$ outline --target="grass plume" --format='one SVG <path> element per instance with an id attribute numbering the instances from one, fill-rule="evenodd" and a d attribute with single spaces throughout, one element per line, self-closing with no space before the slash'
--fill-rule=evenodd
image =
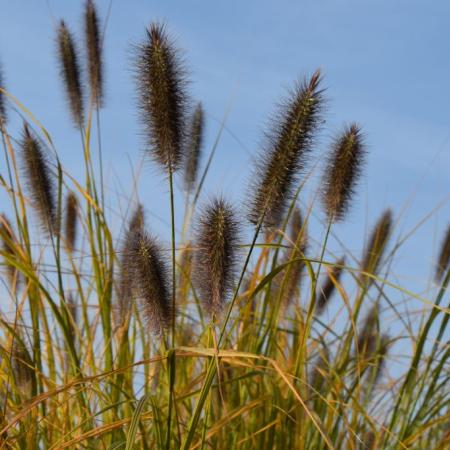
<path id="1" fill-rule="evenodd" d="M 67 196 L 66 200 L 65 217 L 65 233 L 66 245 L 68 252 L 72 253 L 75 247 L 76 240 L 77 234 L 77 229 L 78 215 L 77 217 L 78 203 L 77 198 L 74 192 L 70 192 Z"/>
<path id="2" fill-rule="evenodd" d="M 316 71 L 311 78 L 295 85 L 285 102 L 279 108 L 272 120 L 274 124 L 271 133 L 267 134 L 266 148 L 259 156 L 255 173 L 252 178 L 253 197 L 250 203 L 249 219 L 254 224 L 258 224 L 262 219 L 266 227 L 275 227 L 280 223 L 299 175 L 305 167 L 307 157 L 310 152 L 315 133 L 318 129 L 323 102 L 322 90 L 319 89 L 321 77 L 320 71 Z"/>
<path id="3" fill-rule="evenodd" d="M 349 208 L 351 200 L 355 192 L 355 187 L 360 176 L 363 163 L 364 163 L 365 151 L 362 133 L 359 125 L 352 123 L 337 137 L 333 143 L 331 152 L 324 172 L 322 184 L 323 186 L 323 201 L 329 221 L 339 221 L 343 219 Z"/>
<path id="4" fill-rule="evenodd" d="M 136 230 L 130 237 L 129 246 L 126 250 L 127 254 L 126 259 L 128 273 L 131 275 L 129 279 L 130 283 L 128 291 L 131 292 L 134 298 L 140 300 L 144 312 L 147 318 L 150 329 L 155 335 L 161 335 L 163 331 L 170 326 L 172 318 L 171 293 L 171 289 L 168 276 L 168 270 L 167 265 L 160 248 L 155 239 L 151 237 L 143 230 Z"/>
<path id="5" fill-rule="evenodd" d="M 185 188 L 189 193 L 194 187 L 197 179 L 203 141 L 204 125 L 204 114 L 202 104 L 198 103 L 191 118 L 189 125 L 189 131 L 187 139 L 186 162 L 184 177 Z"/>
<path id="6" fill-rule="evenodd" d="M 221 312 L 232 289 L 235 275 L 238 237 L 239 227 L 233 209 L 230 204 L 221 198 L 212 200 L 206 207 L 200 217 L 196 243 L 196 251 L 193 270 L 195 282 L 205 309 L 209 315 L 216 315 Z"/>
<path id="7" fill-rule="evenodd" d="M 42 227 L 50 234 L 58 233 L 59 229 L 59 221 L 57 217 L 57 210 L 55 196 L 55 183 L 46 156 L 43 151 L 40 143 L 32 134 L 27 124 L 24 124 L 21 143 L 22 155 L 23 174 L 27 184 L 29 195 Z"/>
<path id="8" fill-rule="evenodd" d="M 93 0 L 86 0 L 84 17 L 85 31 L 85 40 L 87 55 L 87 62 L 90 88 L 91 92 L 91 99 L 94 106 L 101 107 L 103 103 L 103 95 L 104 91 L 103 86 L 103 66 L 102 43 L 98 14 L 95 6 Z"/>
<path id="9" fill-rule="evenodd" d="M 61 20 L 57 33 L 58 55 L 61 76 L 64 86 L 73 121 L 78 128 L 83 124 L 84 111 L 82 86 L 81 79 L 81 71 L 78 54 L 73 37 L 63 20 Z"/>
<path id="10" fill-rule="evenodd" d="M 390 209 L 387 209 L 380 218 L 376 224 L 371 234 L 362 259 L 361 267 L 361 271 L 376 275 L 386 246 L 392 230 L 392 213 Z M 370 282 L 370 278 L 361 273 L 361 280 L 366 283 Z"/>
<path id="11" fill-rule="evenodd" d="M 187 104 L 187 99 L 185 71 L 177 50 L 168 35 L 163 25 L 153 22 L 146 31 L 146 40 L 137 47 L 136 75 L 138 84 L 137 95 L 141 122 L 144 126 L 146 142 L 155 161 L 168 171 L 173 172 L 180 167 L 182 161 L 185 136 L 185 120 Z"/>

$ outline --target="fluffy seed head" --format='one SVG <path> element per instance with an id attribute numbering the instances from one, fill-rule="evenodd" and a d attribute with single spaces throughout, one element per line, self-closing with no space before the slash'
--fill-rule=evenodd
<path id="1" fill-rule="evenodd" d="M 326 167 L 323 178 L 323 203 L 329 220 L 338 221 L 343 219 L 350 206 L 351 200 L 355 192 L 355 188 L 361 173 L 361 169 L 364 161 L 365 154 L 365 150 L 362 133 L 360 127 L 354 123 L 344 129 L 344 131 L 335 139 Z"/>
<path id="2" fill-rule="evenodd" d="M 103 100 L 103 71 L 102 42 L 97 11 L 92 0 L 87 0 L 85 8 L 84 20 L 85 24 L 85 36 L 87 55 L 88 70 L 92 101 L 95 106 L 101 107 Z"/>
<path id="3" fill-rule="evenodd" d="M 5 123 L 7 119 L 6 112 L 6 105 L 4 92 L 0 91 L 0 124 Z M 0 87 L 1 89 L 5 89 L 3 80 L 3 76 L 2 71 L 0 66 Z"/>
<path id="4" fill-rule="evenodd" d="M 189 192 L 194 188 L 197 178 L 198 171 L 202 148 L 204 121 L 204 115 L 201 103 L 198 103 L 191 118 L 189 126 L 189 133 L 187 138 L 186 163 L 184 178 L 185 184 L 185 189 Z"/>
<path id="5" fill-rule="evenodd" d="M 450 259 L 450 224 L 447 228 L 445 235 L 442 241 L 439 255 L 438 264 L 436 271 L 435 278 L 436 282 L 440 282 L 449 265 Z"/>
<path id="6" fill-rule="evenodd" d="M 134 282 L 132 270 L 134 266 L 133 262 L 128 261 L 130 254 L 129 249 L 136 238 L 136 233 L 142 233 L 144 229 L 144 213 L 142 205 L 139 204 L 130 219 L 125 234 L 122 245 L 120 260 L 120 270 L 118 292 L 118 302 L 116 312 L 117 323 L 122 323 L 130 313 L 133 287 L 132 288 Z"/>
<path id="7" fill-rule="evenodd" d="M 196 253 L 194 259 L 194 281 L 205 309 L 207 313 L 211 315 L 220 313 L 233 287 L 236 264 L 239 228 L 233 208 L 224 199 L 215 199 L 206 206 L 200 218 L 196 242 Z"/>
<path id="8" fill-rule="evenodd" d="M 295 183 L 305 166 L 306 160 L 311 148 L 314 136 L 319 124 L 323 100 L 322 92 L 319 88 L 320 80 L 320 72 L 316 71 L 309 81 L 298 83 L 290 93 L 289 98 L 274 117 L 275 126 L 271 133 L 267 135 L 267 142 L 265 150 L 260 156 L 256 166 L 256 172 L 252 178 L 253 196 L 250 208 L 249 219 L 254 224 L 258 224 L 262 219 L 264 225 L 268 227 L 274 227 L 279 224 L 284 213 Z"/>
<path id="9" fill-rule="evenodd" d="M 345 262 L 345 258 L 343 257 L 336 263 L 328 273 L 325 281 L 318 294 L 316 301 L 316 313 L 320 314 L 324 311 L 328 304 L 333 294 L 336 289 L 336 285 L 339 283 L 342 273 Z"/>
<path id="10" fill-rule="evenodd" d="M 131 274 L 131 283 L 130 290 L 134 298 L 140 300 L 147 318 L 151 331 L 156 335 L 161 335 L 164 329 L 170 326 L 172 318 L 171 291 L 168 275 L 167 266 L 161 251 L 154 238 L 150 237 L 144 230 L 139 230 L 134 232 L 130 238 L 129 246 L 126 259 L 128 273 Z"/>
<path id="11" fill-rule="evenodd" d="M 72 253 L 74 248 L 77 234 L 77 222 L 78 218 L 77 214 L 78 204 L 76 196 L 73 192 L 70 192 L 66 199 L 66 203 L 65 230 L 65 234 L 67 250 Z"/>
<path id="12" fill-rule="evenodd" d="M 367 272 L 376 275 L 387 244 L 392 230 L 392 213 L 390 209 L 386 210 L 378 221 L 371 235 L 362 260 L 361 267 L 362 272 Z M 363 274 L 361 274 L 361 281 L 365 283 L 370 283 L 371 279 Z"/>
<path id="13" fill-rule="evenodd" d="M 72 35 L 63 21 L 61 21 L 58 30 L 57 40 L 58 48 L 58 53 L 60 68 L 60 72 L 64 85 L 73 121 L 77 127 L 81 125 L 83 121 L 83 99 L 81 79 L 81 73 L 78 55 Z"/>
<path id="14" fill-rule="evenodd" d="M 27 184 L 29 195 L 42 227 L 50 234 L 59 232 L 59 221 L 57 218 L 56 205 L 54 193 L 55 192 L 54 181 L 52 177 L 46 157 L 39 142 L 31 133 L 27 125 L 25 124 L 21 142 L 23 171 Z"/>
<path id="15" fill-rule="evenodd" d="M 187 101 L 185 72 L 177 51 L 167 34 L 163 25 L 153 23 L 147 31 L 146 40 L 137 47 L 136 77 L 138 86 L 137 93 L 141 120 L 144 128 L 146 143 L 150 149 L 154 160 L 163 166 L 165 170 L 172 172 L 176 170 L 182 162 L 185 133 L 185 120 Z"/>

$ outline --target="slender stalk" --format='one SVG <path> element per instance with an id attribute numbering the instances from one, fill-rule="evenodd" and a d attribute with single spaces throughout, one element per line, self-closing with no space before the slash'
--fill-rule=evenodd
<path id="1" fill-rule="evenodd" d="M 175 224 L 175 209 L 174 200 L 173 177 L 173 170 L 169 168 L 170 207 L 171 209 L 171 243 L 172 265 L 172 309 L 171 332 L 171 349 L 169 353 L 168 363 L 169 367 L 169 393 L 168 414 L 167 425 L 166 448 L 169 449 L 170 445 L 172 414 L 174 395 L 175 375 L 176 367 L 175 340 L 175 334 L 176 326 L 175 328 L 176 310 L 176 247 Z"/>

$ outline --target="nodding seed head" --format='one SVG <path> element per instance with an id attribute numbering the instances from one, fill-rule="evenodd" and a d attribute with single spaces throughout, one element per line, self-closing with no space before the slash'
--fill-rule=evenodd
<path id="1" fill-rule="evenodd" d="M 376 275 L 392 230 L 392 213 L 390 209 L 387 209 L 378 221 L 372 232 L 361 263 L 361 271 Z M 372 279 L 363 273 L 362 272 L 360 279 L 364 284 L 370 283 Z"/>
<path id="2" fill-rule="evenodd" d="M 0 90 L 0 126 L 5 123 L 6 123 L 7 118 L 6 111 L 5 97 L 4 93 Z M 0 89 L 5 89 L 3 79 L 3 74 L 0 66 Z"/>
<path id="3" fill-rule="evenodd" d="M 204 118 L 203 108 L 201 103 L 198 103 L 191 118 L 187 140 L 186 161 L 184 181 L 186 190 L 189 192 L 193 189 L 197 180 L 198 171 L 201 154 L 203 140 Z"/>
<path id="4" fill-rule="evenodd" d="M 138 86 L 137 93 L 141 121 L 144 127 L 146 142 L 151 151 L 154 160 L 160 164 L 169 172 L 174 172 L 182 163 L 185 134 L 185 120 L 187 105 L 186 80 L 185 71 L 175 46 L 167 34 L 164 26 L 153 22 L 147 32 L 147 39 L 137 47 L 136 77 Z"/>
<path id="5" fill-rule="evenodd" d="M 126 250 L 127 254 L 126 258 L 127 270 L 131 277 L 130 291 L 133 297 L 140 300 L 151 330 L 156 335 L 161 335 L 163 331 L 170 326 L 172 319 L 171 288 L 169 282 L 167 265 L 162 255 L 162 252 L 155 239 L 151 237 L 143 230 L 137 230 L 130 235 L 129 246 Z"/>
<path id="6" fill-rule="evenodd" d="M 66 245 L 68 252 L 72 253 L 74 249 L 77 235 L 77 224 L 78 218 L 77 213 L 78 207 L 78 203 L 76 195 L 71 191 L 66 198 L 66 202 L 65 231 Z"/>
<path id="7" fill-rule="evenodd" d="M 77 127 L 82 125 L 84 112 L 83 107 L 83 97 L 81 79 L 81 73 L 78 55 L 72 35 L 63 21 L 61 21 L 58 30 L 57 40 L 58 48 L 58 53 L 61 77 L 62 77 L 73 121 Z"/>
<path id="8" fill-rule="evenodd" d="M 32 204 L 40 221 L 42 228 L 46 230 L 49 234 L 57 234 L 59 231 L 59 221 L 57 217 L 57 211 L 54 193 L 55 192 L 54 181 L 45 155 L 38 140 L 32 135 L 26 123 L 22 136 L 21 151 L 23 170 Z"/>
<path id="9" fill-rule="evenodd" d="M 92 0 L 87 0 L 85 8 L 84 20 L 85 24 L 85 36 L 87 55 L 87 60 L 89 80 L 91 92 L 91 99 L 94 106 L 101 107 L 103 102 L 103 68 L 102 45 L 102 40 L 99 25 L 99 20 L 95 5 Z"/>
<path id="10" fill-rule="evenodd" d="M 337 137 L 333 143 L 331 153 L 329 157 L 323 177 L 323 194 L 322 196 L 325 210 L 330 221 L 339 221 L 343 219 L 350 206 L 351 200 L 355 192 L 355 187 L 361 174 L 361 171 L 365 156 L 365 148 L 362 133 L 359 125 L 353 123 L 344 129 L 344 131 Z"/>
<path id="11" fill-rule="evenodd" d="M 343 271 L 343 267 L 345 263 L 345 257 L 343 257 L 337 261 L 337 262 L 328 272 L 326 279 L 321 287 L 316 300 L 316 314 L 320 314 L 324 311 L 328 304 L 334 292 L 339 281 Z"/>
<path id="12" fill-rule="evenodd" d="M 214 316 L 221 312 L 233 287 L 236 265 L 239 228 L 234 211 L 230 204 L 220 198 L 212 201 L 205 207 L 200 217 L 196 243 L 196 253 L 194 257 L 193 276 L 201 300 L 207 313 Z"/>
<path id="13" fill-rule="evenodd" d="M 0 235 L 1 247 L 4 253 L 12 257 L 16 254 L 15 245 L 17 245 L 17 240 L 14 234 L 12 226 L 5 214 L 0 214 Z M 18 281 L 19 272 L 15 267 L 7 262 L 6 265 L 7 276 L 10 287 L 13 289 L 16 285 Z"/>
<path id="14" fill-rule="evenodd" d="M 251 182 L 253 193 L 253 197 L 250 208 L 249 219 L 255 225 L 261 222 L 267 227 L 275 227 L 279 225 L 288 203 L 292 196 L 292 191 L 299 175 L 305 167 L 307 157 L 310 152 L 315 134 L 320 123 L 323 100 L 322 92 L 319 88 L 320 80 L 320 72 L 316 71 L 310 80 L 298 83 L 290 93 L 288 100 L 280 108 L 273 121 L 275 125 L 271 133 L 267 135 L 267 142 L 265 150 L 260 155 L 256 165 L 256 170 Z"/>
<path id="15" fill-rule="evenodd" d="M 449 265 L 450 259 L 450 224 L 447 228 L 446 232 L 441 244 L 438 262 L 438 265 L 436 271 L 435 278 L 436 282 L 440 282 Z"/>

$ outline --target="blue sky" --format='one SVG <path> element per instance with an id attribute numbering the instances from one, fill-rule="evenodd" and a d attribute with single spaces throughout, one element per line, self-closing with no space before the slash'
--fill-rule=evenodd
<path id="1" fill-rule="evenodd" d="M 135 105 L 131 47 L 144 37 L 145 28 L 152 20 L 164 20 L 182 49 L 190 72 L 192 98 L 203 102 L 208 117 L 205 153 L 209 152 L 227 107 L 231 104 L 231 112 L 208 178 L 206 192 L 223 193 L 238 204 L 244 202 L 252 159 L 257 152 L 271 111 L 293 81 L 322 68 L 328 101 L 324 129 L 318 140 L 312 163 L 323 161 L 331 138 L 346 122 L 358 121 L 366 133 L 369 152 L 365 176 L 348 220 L 334 229 L 349 249 L 360 255 L 365 232 L 388 205 L 399 220 L 396 236 L 404 234 L 442 201 L 441 207 L 414 235 L 399 252 L 393 268 L 398 282 L 423 295 L 439 241 L 450 218 L 449 192 L 450 142 L 450 48 L 450 1 L 387 0 L 229 1 L 116 1 L 112 3 L 105 41 L 106 106 L 102 114 L 102 133 L 110 204 L 125 208 L 132 183 L 131 166 L 139 163 L 142 151 Z M 50 131 L 64 165 L 81 175 L 81 153 L 79 135 L 71 125 L 56 62 L 55 26 L 62 17 L 72 30 L 81 37 L 83 1 L 0 0 L 0 58 L 8 90 L 23 102 Z M 163 196 L 168 193 L 164 178 L 151 164 L 145 164 L 139 184 L 139 195 L 150 213 L 167 219 L 169 211 Z M 320 170 L 314 172 L 301 202 L 309 204 L 320 182 Z M 150 226 L 156 232 L 167 235 L 166 224 L 152 216 Z M 100 16 L 105 19 L 110 1 L 97 0 Z M 317 226 L 311 233 L 320 241 L 322 229 Z M 114 220 L 119 221 L 122 211 L 115 206 Z M 178 196 L 177 205 L 182 205 L 183 196 Z M 12 119 L 13 132 L 19 121 Z"/>

